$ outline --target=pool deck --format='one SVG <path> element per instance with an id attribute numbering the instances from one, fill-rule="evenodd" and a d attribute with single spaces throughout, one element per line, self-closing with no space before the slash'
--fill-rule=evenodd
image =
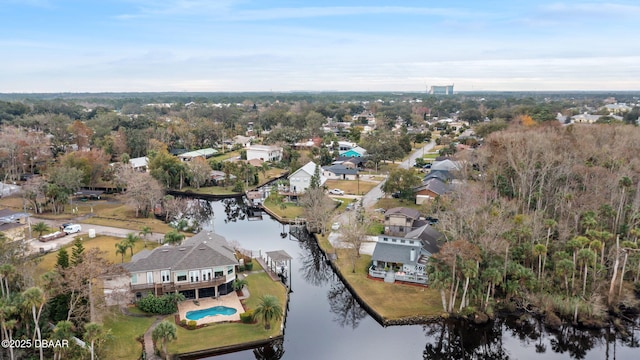
<path id="1" fill-rule="evenodd" d="M 224 306 L 236 309 L 236 313 L 232 315 L 218 315 L 205 317 L 196 321 L 198 325 L 217 322 L 240 321 L 240 313 L 244 313 L 244 309 L 235 291 L 226 295 L 219 296 L 217 299 L 211 298 L 202 298 L 198 300 L 199 305 L 195 304 L 194 300 L 187 300 L 178 304 L 178 308 L 180 319 L 187 319 L 186 314 L 188 311 L 199 310 L 217 306 Z"/>

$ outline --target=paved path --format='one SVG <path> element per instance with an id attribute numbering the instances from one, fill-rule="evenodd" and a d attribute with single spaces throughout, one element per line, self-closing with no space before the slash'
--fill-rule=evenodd
<path id="1" fill-rule="evenodd" d="M 153 345 L 152 332 L 165 317 L 158 316 L 155 321 L 147 330 L 144 335 L 144 348 L 147 360 L 163 360 L 155 354 L 155 350 Z"/>

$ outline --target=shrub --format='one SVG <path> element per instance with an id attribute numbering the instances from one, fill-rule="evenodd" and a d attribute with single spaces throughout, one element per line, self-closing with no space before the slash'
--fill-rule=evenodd
<path id="1" fill-rule="evenodd" d="M 187 325 L 187 321 L 186 319 L 182 319 L 180 322 L 181 326 L 183 326 L 183 327 Z"/>
<path id="2" fill-rule="evenodd" d="M 251 262 L 249 262 L 245 264 L 246 271 L 251 271 L 253 267 L 253 263 Z"/>
<path id="3" fill-rule="evenodd" d="M 240 315 L 240 320 L 244 323 L 251 323 L 253 320 L 253 310 L 249 310 L 241 314 Z"/>
<path id="4" fill-rule="evenodd" d="M 137 302 L 137 307 L 141 310 L 148 313 L 157 314 L 171 314 L 177 312 L 177 302 L 184 300 L 184 296 L 180 294 L 167 294 L 157 297 L 152 294 L 149 294 Z"/>
<path id="5" fill-rule="evenodd" d="M 245 265 L 239 265 L 238 270 L 238 272 L 244 272 L 246 268 Z"/>
<path id="6" fill-rule="evenodd" d="M 195 330 L 197 325 L 197 322 L 194 320 L 189 320 L 187 324 L 187 328 L 190 330 Z"/>

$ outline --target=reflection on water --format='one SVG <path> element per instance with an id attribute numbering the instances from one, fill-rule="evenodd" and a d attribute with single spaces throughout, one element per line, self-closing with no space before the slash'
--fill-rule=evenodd
<path id="1" fill-rule="evenodd" d="M 358 303 L 352 295 L 346 288 L 343 283 L 338 281 L 332 284 L 327 294 L 327 298 L 329 302 L 331 311 L 334 315 L 333 320 L 342 327 L 349 327 L 353 329 L 356 329 L 360 323 L 360 321 L 369 315 Z"/>
<path id="2" fill-rule="evenodd" d="M 286 323 L 284 341 L 251 350 L 218 356 L 214 359 L 303 359 L 308 360 L 373 358 L 416 359 L 524 359 L 549 359 L 622 360 L 640 358 L 638 324 L 624 323 L 624 333 L 613 329 L 587 330 L 566 326 L 556 331 L 547 330 L 539 321 L 528 316 L 499 318 L 487 326 L 474 326 L 464 322 L 449 320 L 426 325 L 382 327 L 364 311 L 334 273 L 314 240 L 305 239 L 299 240 L 286 235 L 283 239 L 279 234 L 287 228 L 264 214 L 261 221 L 251 221 L 242 199 L 227 199 L 214 202 L 198 201 L 204 209 L 200 214 L 209 214 L 210 218 L 201 222 L 246 249 L 257 251 L 285 250 L 293 257 L 291 275 L 293 283 Z"/>

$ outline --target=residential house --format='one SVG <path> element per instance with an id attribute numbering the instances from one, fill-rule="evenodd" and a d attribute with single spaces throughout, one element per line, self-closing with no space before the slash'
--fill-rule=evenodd
<path id="1" fill-rule="evenodd" d="M 236 267 L 239 263 L 233 250 L 224 237 L 209 231 L 203 231 L 184 241 L 182 245 L 172 246 L 166 245 L 150 250 L 144 250 L 134 255 L 131 261 L 122 266 L 130 273 L 130 290 L 137 300 L 149 293 L 159 296 L 168 293 L 178 292 L 184 295 L 187 299 L 197 299 L 207 297 L 216 297 L 233 291 L 232 284 L 236 277 Z"/>
<path id="2" fill-rule="evenodd" d="M 133 158 L 129 160 L 129 164 L 133 170 L 139 171 L 142 172 L 146 172 L 148 169 L 148 163 L 149 159 L 145 156 L 146 157 L 141 157 Z"/>
<path id="3" fill-rule="evenodd" d="M 364 169 L 365 168 L 364 164 L 366 159 L 362 157 L 348 157 L 338 156 L 334 162 L 331 164 L 341 164 L 348 168 L 356 168 L 360 170 Z"/>
<path id="4" fill-rule="evenodd" d="M 23 212 L 15 212 L 11 210 L 7 209 L 0 209 L 0 232 L 2 233 L 11 241 L 17 240 L 25 238 L 25 230 L 30 227 L 30 214 Z"/>
<path id="5" fill-rule="evenodd" d="M 212 148 L 204 148 L 206 149 L 202 149 L 188 152 L 178 155 L 179 158 L 183 161 L 190 161 L 194 159 L 199 157 L 205 159 L 209 158 L 217 154 L 219 152 L 218 151 Z"/>
<path id="6" fill-rule="evenodd" d="M 453 179 L 454 178 L 452 174 L 448 171 L 444 170 L 430 170 L 430 172 L 424 177 L 423 182 L 428 180 L 431 179 L 438 179 L 445 183 L 447 183 Z"/>
<path id="7" fill-rule="evenodd" d="M 366 149 L 363 148 L 359 146 L 356 146 L 352 148 L 344 151 L 340 151 L 340 156 L 343 157 L 364 157 L 367 153 Z"/>
<path id="8" fill-rule="evenodd" d="M 358 170 L 354 167 L 348 167 L 342 164 L 334 164 L 336 165 L 324 166 L 322 169 L 322 175 L 328 179 L 343 180 L 356 180 L 358 176 Z"/>
<path id="9" fill-rule="evenodd" d="M 250 146 L 251 145 L 252 137 L 250 137 L 239 135 L 237 135 L 233 137 L 233 145 L 238 145 L 244 148 L 246 148 Z"/>
<path id="10" fill-rule="evenodd" d="M 422 284 L 427 284 L 428 280 L 426 272 L 426 267 L 429 257 L 439 251 L 439 243 L 444 236 L 427 223 L 402 236 L 379 235 L 377 242 L 372 255 L 372 264 L 368 271 L 371 278 L 382 278 L 386 282 L 392 283 L 396 281 L 408 282 Z"/>
<path id="11" fill-rule="evenodd" d="M 258 159 L 264 161 L 273 162 L 277 162 L 282 160 L 283 148 L 278 146 L 258 145 L 252 145 L 246 148 L 246 152 L 247 160 Z"/>
<path id="12" fill-rule="evenodd" d="M 594 123 L 600 119 L 601 115 L 594 115 L 588 114 L 584 113 L 586 114 L 581 114 L 575 115 L 571 117 L 571 122 L 574 123 L 590 123 L 588 124 Z"/>
<path id="13" fill-rule="evenodd" d="M 384 215 L 384 221 L 385 233 L 393 235 L 402 236 L 411 231 L 414 226 L 414 222 L 420 218 L 420 212 L 417 210 L 404 207 L 396 207 L 387 210 Z"/>
<path id="14" fill-rule="evenodd" d="M 429 200 L 434 199 L 445 194 L 449 192 L 449 188 L 446 183 L 438 178 L 431 178 L 427 180 L 422 182 L 422 184 L 414 189 L 416 196 L 416 204 L 422 204 Z"/>
<path id="15" fill-rule="evenodd" d="M 211 170 L 210 175 L 210 179 L 213 185 L 218 186 L 223 186 L 227 185 L 226 183 L 227 179 L 227 175 L 223 171 L 215 170 Z M 236 178 L 236 176 L 232 174 L 228 174 L 228 179 L 229 183 L 232 183 Z"/>
<path id="16" fill-rule="evenodd" d="M 310 185 L 311 178 L 314 174 L 318 165 L 311 161 L 302 167 L 297 170 L 288 176 L 290 187 L 290 192 L 295 193 L 302 193 L 308 189 Z M 320 186 L 324 185 L 327 179 L 322 173 L 321 168 L 319 169 L 320 177 Z"/>

